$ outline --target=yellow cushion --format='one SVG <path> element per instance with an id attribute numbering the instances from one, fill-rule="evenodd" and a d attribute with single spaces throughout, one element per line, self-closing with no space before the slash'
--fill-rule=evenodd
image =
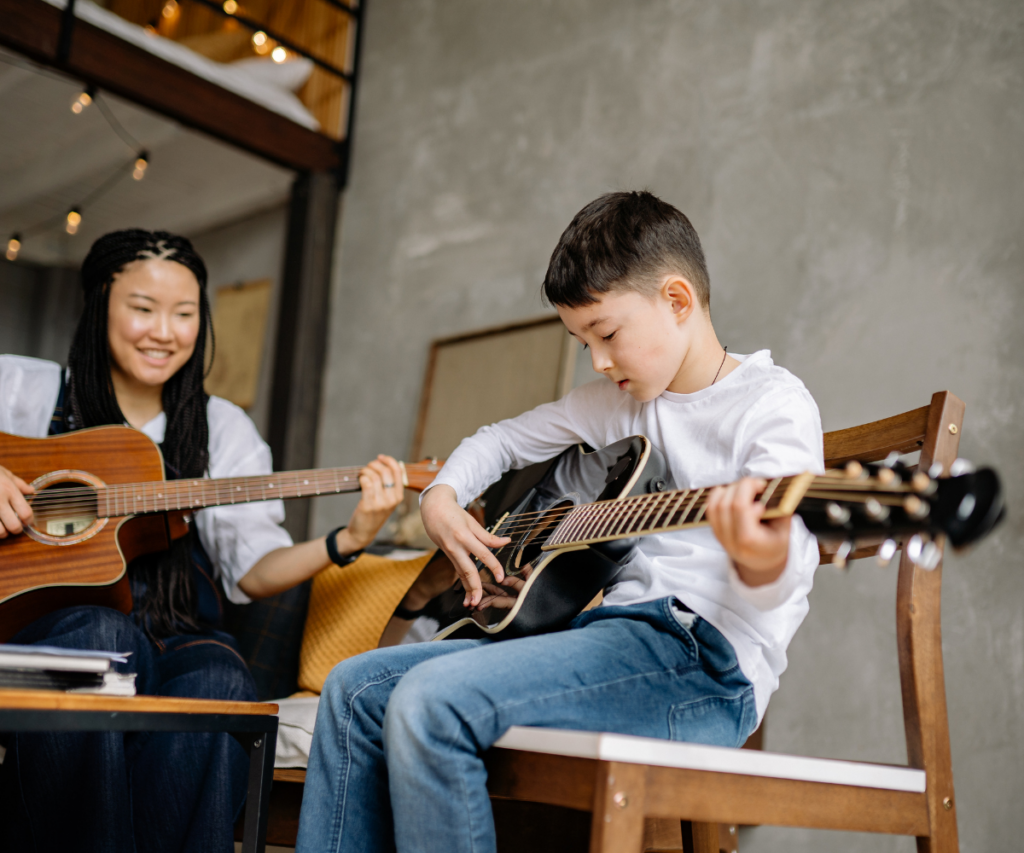
<path id="1" fill-rule="evenodd" d="M 382 634 L 394 611 L 433 554 L 410 560 L 392 560 L 364 553 L 353 563 L 345 567 L 331 566 L 314 577 L 301 648 L 298 684 L 302 690 L 319 694 L 330 670 L 339 662 L 357 654 L 376 648 Z"/>

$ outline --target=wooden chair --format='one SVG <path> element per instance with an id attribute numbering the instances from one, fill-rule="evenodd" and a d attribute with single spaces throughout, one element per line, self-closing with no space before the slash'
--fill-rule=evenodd
<path id="1" fill-rule="evenodd" d="M 720 843 L 720 825 L 768 824 L 916 836 L 920 853 L 953 853 L 958 844 L 940 635 L 941 567 L 927 572 L 902 555 L 900 563 L 896 600 L 897 639 L 908 761 L 908 767 L 808 758 L 608 734 L 514 727 L 486 754 L 491 800 L 546 804 L 590 813 L 590 853 L 667 849 L 652 841 L 652 829 L 679 820 L 682 850 L 703 853 L 737 849 L 734 843 Z M 938 392 L 929 405 L 888 419 L 824 435 L 826 466 L 835 468 L 851 460 L 880 461 L 893 451 L 902 454 L 920 451 L 920 469 L 941 461 L 947 473 L 957 454 L 965 404 L 949 392 Z M 874 548 L 861 546 L 850 558 L 870 556 Z M 832 562 L 832 554 L 822 549 L 822 562 Z"/>

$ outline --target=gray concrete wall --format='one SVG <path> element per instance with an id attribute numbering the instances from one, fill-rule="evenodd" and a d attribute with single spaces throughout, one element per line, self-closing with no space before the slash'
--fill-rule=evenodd
<path id="1" fill-rule="evenodd" d="M 578 0 L 479 3 L 468 0 L 377 0 L 369 5 L 352 182 L 347 192 L 334 288 L 320 455 L 322 464 L 354 463 L 380 452 L 408 452 L 429 339 L 542 313 L 538 286 L 556 238 L 578 208 L 602 191 L 647 186 L 688 213 L 702 236 L 711 267 L 713 316 L 722 340 L 738 353 L 763 348 L 804 379 L 819 403 L 827 430 L 925 405 L 934 390 L 950 388 L 968 403 L 962 454 L 1002 468 L 1012 514 L 997 535 L 970 553 L 947 561 L 944 619 L 947 682 L 962 850 L 1018 850 L 1017 806 L 1024 792 L 1024 576 L 1021 563 L 1024 454 L 1021 438 L 1024 243 L 1024 6 L 1013 0 L 697 2 Z M 791 666 L 769 711 L 768 749 L 896 762 L 905 761 L 892 613 L 895 575 L 871 564 L 843 576 L 826 567 L 818 575 L 808 620 L 791 647 Z M 747 851 L 913 850 L 913 841 L 757 827 L 743 832 Z M 323 500 L 316 519 L 321 531 L 347 512 L 347 503 Z"/>

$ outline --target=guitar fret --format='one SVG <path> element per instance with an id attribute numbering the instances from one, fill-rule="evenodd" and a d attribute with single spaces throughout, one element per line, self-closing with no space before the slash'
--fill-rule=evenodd
<path id="1" fill-rule="evenodd" d="M 595 519 L 595 525 L 587 539 L 598 539 L 604 537 L 609 529 L 614 525 L 617 519 L 614 513 L 614 504 L 612 507 L 602 506 L 599 512 L 599 518 Z"/>
<path id="2" fill-rule="evenodd" d="M 568 542 L 586 538 L 585 532 L 588 528 L 594 514 L 593 508 L 588 505 L 574 509 L 567 519 L 567 523 L 563 532 L 559 533 L 558 538 L 560 542 Z"/>
<path id="3" fill-rule="evenodd" d="M 669 527 L 673 525 L 673 519 L 680 506 L 686 499 L 689 493 L 689 490 L 682 490 L 679 495 L 679 496 L 674 502 L 669 501 L 671 508 L 668 510 L 663 527 Z"/>
<path id="4" fill-rule="evenodd" d="M 693 496 L 680 518 L 678 524 L 683 525 L 687 523 L 686 519 L 705 490 L 705 488 L 703 487 L 693 491 Z"/>
<path id="5" fill-rule="evenodd" d="M 638 518 L 635 526 L 631 532 L 638 532 L 644 529 L 647 522 L 655 508 L 661 495 L 660 493 L 653 493 L 650 500 L 647 505 L 643 507 L 643 514 L 641 518 Z"/>
<path id="6" fill-rule="evenodd" d="M 572 508 L 564 515 L 548 538 L 548 543 L 554 544 L 572 540 L 573 529 L 581 523 L 580 519 L 584 511 L 583 509 Z M 495 535 L 502 536 L 507 535 L 501 530 L 514 516 L 505 516 L 494 530 Z"/>
<path id="7" fill-rule="evenodd" d="M 663 498 L 659 508 L 651 520 L 651 529 L 660 529 L 666 526 L 667 522 L 671 519 L 674 500 L 673 492 L 663 494 Z"/>

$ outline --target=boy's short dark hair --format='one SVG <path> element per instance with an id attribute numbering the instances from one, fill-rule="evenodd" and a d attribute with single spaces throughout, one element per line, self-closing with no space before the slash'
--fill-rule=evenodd
<path id="1" fill-rule="evenodd" d="M 543 286 L 544 296 L 551 304 L 575 308 L 594 303 L 607 292 L 631 290 L 647 295 L 653 294 L 658 286 L 656 280 L 661 275 L 674 272 L 684 276 L 694 287 L 701 305 L 708 311 L 710 299 L 710 286 L 705 259 L 697 233 L 686 216 L 674 207 L 646 191 L 608 193 L 591 202 L 578 212 L 561 236 L 551 257 Z"/>

